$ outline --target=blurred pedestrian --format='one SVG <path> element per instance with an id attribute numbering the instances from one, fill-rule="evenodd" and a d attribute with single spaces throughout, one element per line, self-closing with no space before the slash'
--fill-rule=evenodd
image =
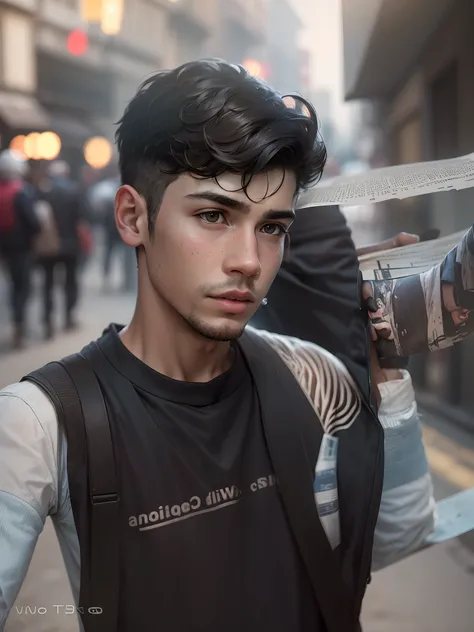
<path id="1" fill-rule="evenodd" d="M 79 239 L 80 252 L 79 253 L 79 269 L 83 270 L 93 250 L 94 243 L 92 232 L 89 224 L 90 216 L 90 210 L 86 194 L 81 189 L 79 185 L 70 178 L 70 166 L 66 161 L 60 160 L 56 160 L 49 166 L 49 173 L 54 186 L 68 190 L 77 200 L 80 207 L 80 217 L 82 218 L 79 222 L 77 227 Z"/>
<path id="2" fill-rule="evenodd" d="M 17 349 L 23 347 L 25 336 L 25 321 L 27 301 L 30 293 L 30 284 L 32 265 L 32 255 L 33 241 L 40 229 L 39 222 L 34 211 L 32 201 L 27 193 L 24 180 L 27 170 L 27 163 L 21 156 L 12 151 L 5 151 L 0 156 L 0 251 L 8 273 L 10 282 L 10 302 L 14 329 L 12 345 Z"/>
<path id="3" fill-rule="evenodd" d="M 100 183 L 95 192 L 94 197 L 94 201 L 96 208 L 96 215 L 99 219 L 102 228 L 103 236 L 103 256 L 102 263 L 103 283 L 104 291 L 109 292 L 111 289 L 111 276 L 112 262 L 115 255 L 122 252 L 125 247 L 115 224 L 114 207 L 115 194 L 120 184 L 118 179 L 107 179 Z"/>
<path id="4" fill-rule="evenodd" d="M 53 308 L 53 297 L 58 271 L 63 272 L 62 285 L 65 299 L 64 318 L 65 330 L 73 330 L 77 325 L 74 314 L 78 298 L 79 288 L 78 274 L 81 257 L 81 228 L 86 222 L 84 202 L 78 189 L 70 180 L 67 169 L 56 165 L 53 169 L 53 177 L 48 163 L 41 161 L 33 161 L 31 168 L 31 179 L 35 204 L 42 226 L 42 233 L 37 245 L 38 260 L 43 272 L 43 321 L 46 340 L 54 337 Z"/>
<path id="5" fill-rule="evenodd" d="M 103 288 L 105 292 L 110 292 L 112 288 L 112 268 L 114 259 L 118 258 L 121 262 L 122 274 L 122 281 L 121 288 L 123 292 L 133 292 L 136 288 L 136 273 L 137 263 L 134 249 L 124 244 L 117 229 L 115 221 L 115 194 L 120 185 L 119 177 L 112 177 L 101 181 L 92 188 L 89 197 L 95 219 L 102 226 L 103 236 L 103 257 L 102 261 L 103 281 Z"/>

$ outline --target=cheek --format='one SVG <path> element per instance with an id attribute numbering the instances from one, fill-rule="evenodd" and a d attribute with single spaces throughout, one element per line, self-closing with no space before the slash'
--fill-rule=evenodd
<path id="1" fill-rule="evenodd" d="M 277 274 L 282 264 L 284 253 L 284 241 L 279 244 L 265 242 L 260 245 L 260 250 L 261 276 L 267 283 L 271 283 Z"/>
<path id="2" fill-rule="evenodd" d="M 162 287 L 171 288 L 174 292 L 179 293 L 181 288 L 189 288 L 201 282 L 203 274 L 211 267 L 211 249 L 204 244 L 202 238 L 194 231 L 190 231 L 188 227 L 184 226 L 175 230 L 170 230 L 163 226 L 162 230 L 156 231 L 154 241 L 150 244 L 151 255 L 150 260 L 151 266 L 150 273 L 157 284 Z"/>

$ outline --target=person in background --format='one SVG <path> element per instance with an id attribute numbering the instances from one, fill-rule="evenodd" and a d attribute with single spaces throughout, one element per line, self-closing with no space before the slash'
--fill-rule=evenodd
<path id="1" fill-rule="evenodd" d="M 63 284 L 65 303 L 64 325 L 67 331 L 76 328 L 74 313 L 78 298 L 78 271 L 82 253 L 81 244 L 81 228 L 86 221 L 84 203 L 81 194 L 68 177 L 68 171 L 54 166 L 52 176 L 48 163 L 44 161 L 33 161 L 31 165 L 31 180 L 35 206 L 42 225 L 42 233 L 37 248 L 38 260 L 43 271 L 43 319 L 46 339 L 51 339 L 54 335 L 53 306 L 53 296 L 57 270 L 62 268 L 64 272 Z"/>
<path id="2" fill-rule="evenodd" d="M 109 292 L 111 289 L 111 271 L 113 258 L 117 253 L 121 254 L 125 247 L 121 239 L 115 223 L 114 204 L 115 194 L 120 185 L 118 178 L 116 179 L 107 179 L 101 183 L 101 190 L 97 193 L 95 202 L 100 208 L 99 215 L 102 227 L 103 235 L 103 265 L 102 269 L 103 275 L 103 283 L 104 291 Z"/>
<path id="3" fill-rule="evenodd" d="M 78 202 L 82 210 L 80 214 L 83 219 L 79 222 L 78 229 L 80 250 L 79 261 L 79 267 L 82 272 L 93 249 L 93 235 L 89 224 L 90 210 L 86 194 L 82 191 L 80 186 L 71 179 L 70 172 L 71 172 L 69 164 L 65 161 L 61 160 L 57 160 L 52 162 L 49 168 L 49 173 L 54 186 L 68 191 L 74 196 L 78 198 Z"/>
<path id="4" fill-rule="evenodd" d="M 61 187 L 68 190 L 71 190 L 75 188 L 75 184 L 73 182 L 70 177 L 70 168 L 69 164 L 65 161 L 61 160 L 57 160 L 52 162 L 49 168 L 49 173 L 52 181 L 55 186 Z"/>
<path id="5" fill-rule="evenodd" d="M 13 347 L 19 349 L 24 345 L 25 337 L 25 322 L 27 301 L 30 293 L 30 281 L 31 277 L 33 241 L 40 229 L 39 222 L 34 211 L 32 201 L 26 192 L 24 178 L 27 171 L 27 162 L 19 155 L 12 151 L 4 151 L 0 156 L 0 252 L 8 273 L 10 282 L 10 300 L 13 324 Z"/>
<path id="6" fill-rule="evenodd" d="M 134 250 L 124 244 L 116 227 L 114 207 L 116 193 L 120 185 L 120 178 L 116 177 L 108 177 L 95 185 L 88 196 L 95 218 L 102 227 L 103 235 L 103 286 L 104 292 L 110 292 L 112 288 L 112 265 L 114 257 L 120 257 L 122 266 L 122 292 L 133 292 L 136 288 L 136 258 Z"/>

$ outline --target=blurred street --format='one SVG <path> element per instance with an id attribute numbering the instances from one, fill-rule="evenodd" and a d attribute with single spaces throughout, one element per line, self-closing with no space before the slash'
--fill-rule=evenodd
<path id="1" fill-rule="evenodd" d="M 474 615 L 474 533 L 465 537 L 423 552 L 375 575 L 367 593 L 364 610 L 364 632 L 472 632 Z M 126 322 L 133 310 L 133 296 L 119 293 L 103 295 L 99 281 L 98 264 L 93 260 L 85 272 L 84 287 L 79 320 L 82 328 L 72 334 L 59 334 L 53 342 L 41 342 L 39 331 L 33 330 L 33 342 L 22 352 L 6 353 L 7 320 L 5 286 L 1 286 L 0 318 L 1 326 L 0 387 L 18 379 L 27 372 L 46 362 L 78 350 L 81 346 L 100 334 L 104 326 L 111 321 Z M 65 606 L 73 603 L 52 524 L 48 521 L 32 562 L 29 573 L 4 632 L 74 632 L 78 630 L 76 617 L 66 614 Z M 428 455 L 434 476 L 436 497 L 440 499 L 458 491 L 474 486 L 474 437 L 447 420 L 422 413 L 425 424 L 425 438 Z M 25 606 L 49 609 L 47 615 L 25 614 Z M 39 312 L 38 299 L 34 297 L 30 311 L 31 323 Z M 114 269 L 113 276 L 117 281 L 120 270 Z M 53 609 L 54 605 L 64 605 L 63 609 Z"/>

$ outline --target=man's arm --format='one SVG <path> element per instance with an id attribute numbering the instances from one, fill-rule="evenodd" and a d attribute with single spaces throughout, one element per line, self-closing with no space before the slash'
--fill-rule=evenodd
<path id="1" fill-rule="evenodd" d="M 373 554 L 373 570 L 378 570 L 395 562 L 422 548 L 433 531 L 435 524 L 435 505 L 431 478 L 423 444 L 421 424 L 418 415 L 414 391 L 410 375 L 407 371 L 388 370 L 384 372 L 389 381 L 379 382 L 378 386 L 381 397 L 379 412 L 379 419 L 384 429 L 385 457 L 384 485 L 378 520 L 375 532 Z"/>
<path id="2" fill-rule="evenodd" d="M 43 529 L 47 515 L 56 511 L 58 502 L 57 439 L 51 432 L 51 424 L 41 424 L 42 411 L 49 411 L 53 409 L 47 397 L 33 384 L 21 383 L 7 388 L 0 392 L 0 594 L 0 630 L 2 630 L 25 577 L 39 536 Z"/>
<path id="3" fill-rule="evenodd" d="M 373 555 L 373 570 L 379 570 L 425 548 L 447 540 L 455 538 L 474 529 L 474 488 L 460 492 L 435 504 L 430 474 L 423 444 L 421 426 L 417 412 L 414 392 L 409 374 L 405 371 L 398 372 L 388 371 L 388 376 L 399 373 L 399 378 L 378 384 L 382 398 L 379 416 L 385 433 L 385 470 L 383 494 L 375 533 Z"/>

